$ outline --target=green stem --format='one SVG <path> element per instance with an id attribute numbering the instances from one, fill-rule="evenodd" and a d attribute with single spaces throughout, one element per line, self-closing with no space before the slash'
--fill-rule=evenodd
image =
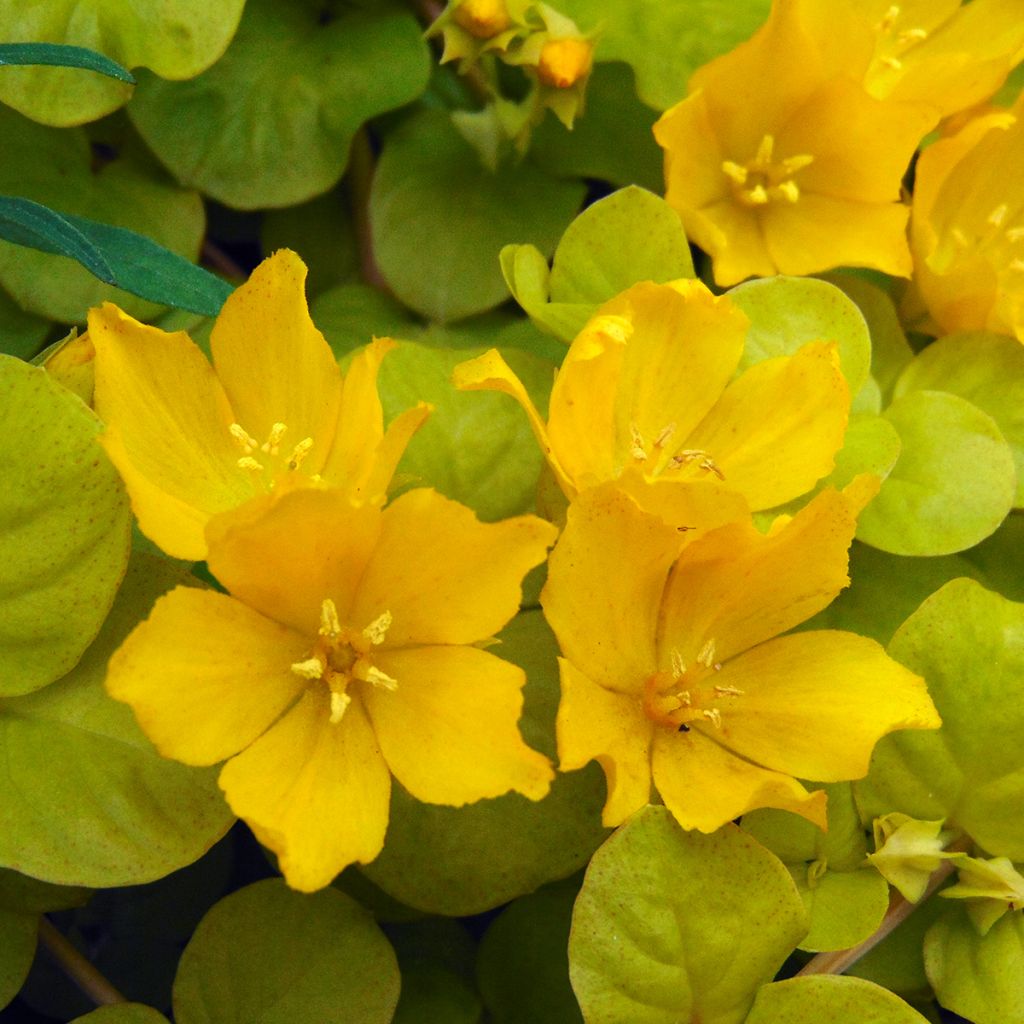
<path id="1" fill-rule="evenodd" d="M 358 246 L 361 278 L 368 284 L 384 291 L 389 291 L 387 284 L 375 262 L 369 212 L 370 193 L 375 166 L 373 152 L 365 124 L 356 132 L 352 142 L 346 179 L 355 232 Z"/>
<path id="2" fill-rule="evenodd" d="M 60 968 L 86 996 L 99 1006 L 128 1002 L 125 998 L 69 940 L 44 915 L 40 917 L 38 935 L 40 944 Z"/>

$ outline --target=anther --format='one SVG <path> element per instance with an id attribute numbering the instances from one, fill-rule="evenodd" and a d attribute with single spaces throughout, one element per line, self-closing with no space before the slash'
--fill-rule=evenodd
<path id="1" fill-rule="evenodd" d="M 392 622 L 392 616 L 389 611 L 385 611 L 372 622 L 362 631 L 362 635 L 375 645 L 379 645 L 384 641 L 387 631 L 390 627 Z"/>
<path id="2" fill-rule="evenodd" d="M 318 657 L 312 657 L 303 661 L 294 663 L 290 667 L 292 672 L 308 680 L 316 680 L 322 678 L 324 671 L 324 664 Z"/>
<path id="3" fill-rule="evenodd" d="M 889 32 L 900 15 L 900 7 L 897 5 L 891 5 L 887 10 L 877 25 L 878 32 Z"/>
<path id="4" fill-rule="evenodd" d="M 768 193 L 772 196 L 777 196 L 782 198 L 791 203 L 796 203 L 800 197 L 800 191 L 798 186 L 792 179 L 788 179 L 773 187 Z"/>
<path id="5" fill-rule="evenodd" d="M 903 63 L 898 58 L 891 56 L 885 56 L 880 58 L 880 62 L 892 70 L 898 71 L 902 69 Z"/>
<path id="6" fill-rule="evenodd" d="M 633 458 L 642 461 L 647 459 L 647 453 L 643 446 L 643 438 L 638 428 L 635 424 L 631 424 L 630 428 L 631 434 L 631 454 Z"/>
<path id="7" fill-rule="evenodd" d="M 314 443 L 312 438 L 307 437 L 296 445 L 288 462 L 288 469 L 293 470 L 297 469 L 308 454 Z"/>
<path id="8" fill-rule="evenodd" d="M 654 440 L 654 446 L 660 449 L 664 447 L 673 435 L 676 429 L 676 424 L 672 423 L 662 429 L 658 434 Z"/>
<path id="9" fill-rule="evenodd" d="M 903 30 L 897 37 L 899 41 L 906 44 L 923 41 L 927 38 L 929 34 L 927 30 L 920 27 Z"/>
<path id="10" fill-rule="evenodd" d="M 328 598 L 323 600 L 321 607 L 320 618 L 319 634 L 332 639 L 337 638 L 341 632 L 341 627 L 337 612 L 336 606 L 332 599 Z"/>
<path id="11" fill-rule="evenodd" d="M 715 661 L 715 642 L 712 638 L 705 642 L 698 654 L 696 659 L 699 664 L 706 668 L 711 668 Z"/>
<path id="12" fill-rule="evenodd" d="M 713 460 L 709 457 L 706 457 L 700 460 L 700 467 L 703 469 L 713 473 L 721 480 L 725 480 L 725 475 Z"/>
<path id="13" fill-rule="evenodd" d="M 1000 227 L 1008 211 L 1008 204 L 1002 203 L 990 212 L 987 218 L 987 222 L 993 226 Z"/>
<path id="14" fill-rule="evenodd" d="M 963 230 L 957 227 L 951 229 L 950 234 L 956 244 L 961 247 L 968 247 L 970 243 L 969 238 Z"/>
<path id="15" fill-rule="evenodd" d="M 746 692 L 733 686 L 714 685 L 714 689 L 715 693 L 722 696 L 740 696 Z"/>
<path id="16" fill-rule="evenodd" d="M 267 441 L 261 447 L 262 451 L 273 455 L 277 455 L 280 442 L 287 429 L 285 424 L 279 422 L 273 424 Z"/>
<path id="17" fill-rule="evenodd" d="M 721 165 L 721 169 L 732 181 L 738 185 L 744 185 L 748 178 L 748 171 L 746 167 L 735 162 L 726 160 Z"/>
<path id="18" fill-rule="evenodd" d="M 774 137 L 769 134 L 765 134 L 760 142 L 755 156 L 754 163 L 761 169 L 767 169 L 771 166 L 774 146 Z"/>
<path id="19" fill-rule="evenodd" d="M 330 695 L 330 724 L 337 724 L 341 721 L 347 709 L 351 702 L 351 698 L 347 693 L 335 691 L 332 691 Z"/>
<path id="20" fill-rule="evenodd" d="M 228 428 L 229 432 L 232 437 L 239 445 L 245 454 L 249 454 L 258 447 L 258 442 L 254 439 L 237 423 L 231 423 Z"/>
<path id="21" fill-rule="evenodd" d="M 721 729 L 722 725 L 722 718 L 719 709 L 715 708 L 712 708 L 701 711 L 703 717 L 712 722 L 715 728 Z"/>
<path id="22" fill-rule="evenodd" d="M 813 163 L 814 159 L 813 155 L 807 154 L 800 154 L 785 158 L 781 162 L 781 167 L 785 174 L 792 175 Z"/>
<path id="23" fill-rule="evenodd" d="M 364 671 L 360 677 L 374 686 L 382 688 L 390 692 L 394 692 L 398 687 L 398 681 L 374 666 L 369 666 Z"/>
<path id="24" fill-rule="evenodd" d="M 264 472 L 264 466 L 255 459 L 250 456 L 245 456 L 237 460 L 237 466 L 242 469 L 250 470 L 260 472 Z"/>
<path id="25" fill-rule="evenodd" d="M 759 184 L 751 189 L 742 191 L 740 194 L 741 200 L 748 205 L 756 206 L 768 204 L 770 200 L 767 192 L 763 186 Z"/>
<path id="26" fill-rule="evenodd" d="M 686 672 L 686 666 L 681 654 L 677 648 L 672 648 L 670 655 L 671 661 L 671 673 L 674 679 L 679 680 Z"/>

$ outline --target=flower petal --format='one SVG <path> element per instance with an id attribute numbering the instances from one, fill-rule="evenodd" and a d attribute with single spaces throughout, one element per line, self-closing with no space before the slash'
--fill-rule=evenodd
<path id="1" fill-rule="evenodd" d="M 891 659 L 876 641 L 840 630 L 798 633 L 769 641 L 724 664 L 715 682 L 744 691 L 722 708 L 721 743 L 763 766 L 805 778 L 826 782 L 857 779 L 866 775 L 872 750 L 882 736 L 899 729 L 933 729 L 942 725 L 922 679 Z"/>
<path id="2" fill-rule="evenodd" d="M 303 658 L 308 639 L 271 621 L 232 598 L 216 592 L 180 586 L 157 601 L 148 619 L 139 624 L 110 659 L 105 687 L 112 696 L 131 705 L 141 728 L 164 756 L 195 765 L 212 765 L 244 748 L 264 732 L 309 684 L 289 670 L 292 663 Z"/>
<path id="3" fill-rule="evenodd" d="M 750 368 L 728 387 L 722 397 L 689 438 L 688 445 L 709 452 L 730 486 L 741 492 L 754 510 L 772 508 L 804 493 L 832 470 L 836 451 L 843 445 L 851 396 L 840 368 L 835 344 L 818 342 L 806 345 L 793 355 L 764 360 Z"/>
<path id="4" fill-rule="evenodd" d="M 137 322 L 109 303 L 89 313 L 89 335 L 95 347 L 95 408 L 108 427 L 101 440 L 126 483 L 142 531 L 170 555 L 194 560 L 204 558 L 206 548 L 202 533 L 208 516 L 243 502 L 256 493 L 250 478 L 237 465 L 240 452 L 227 429 L 235 416 L 211 365 L 184 332 L 168 333 Z"/>
<path id="5" fill-rule="evenodd" d="M 767 277 L 779 272 L 774 255 L 768 247 L 760 208 L 748 208 L 730 197 L 697 210 L 681 212 L 688 237 L 703 249 L 712 257 L 715 283 L 722 288 L 734 285 L 752 276 Z"/>
<path id="6" fill-rule="evenodd" d="M 257 266 L 248 280 L 227 299 L 212 329 L 211 342 L 214 364 L 241 426 L 258 441 L 267 437 L 276 422 L 287 426 L 286 445 L 312 438 L 314 443 L 302 467 L 309 473 L 317 473 L 324 464 L 338 417 L 342 384 L 340 371 L 331 349 L 310 318 L 305 296 L 306 266 L 291 250 L 280 250 Z"/>
<path id="7" fill-rule="evenodd" d="M 561 674 L 561 699 L 557 719 L 557 733 L 560 770 L 569 771 L 583 766 L 592 760 L 597 760 L 605 773 L 608 794 L 602 815 L 603 825 L 615 827 L 649 802 L 651 782 L 651 743 L 652 725 L 645 715 L 639 699 L 609 691 L 591 681 L 565 659 L 559 659 Z"/>
<path id="8" fill-rule="evenodd" d="M 669 570 L 681 546 L 683 535 L 673 526 L 641 510 L 633 500 L 611 483 L 583 492 L 569 507 L 566 527 L 549 560 L 548 577 L 541 599 L 546 617 L 558 639 L 565 658 L 596 683 L 618 692 L 640 694 L 648 676 L 657 669 L 654 641 L 662 595 Z"/>
<path id="9" fill-rule="evenodd" d="M 218 780 L 233 811 L 247 822 L 258 839 L 278 856 L 280 868 L 290 887 L 307 892 L 327 886 L 340 871 L 353 862 L 366 863 L 374 859 L 382 847 L 389 816 L 390 776 L 363 708 L 355 698 L 338 724 L 331 724 L 326 689 L 307 692 L 299 703 L 263 737 L 225 765 Z"/>
<path id="10" fill-rule="evenodd" d="M 789 629 L 826 607 L 849 581 L 847 575 L 848 551 L 856 526 L 856 515 L 867 496 L 853 497 L 831 489 L 822 492 L 779 529 L 764 536 L 749 523 L 724 526 L 687 546 L 672 571 L 665 591 L 659 640 L 663 664 L 667 664 L 667 652 L 675 648 L 686 664 L 691 663 L 708 640 L 713 640 L 719 663 Z"/>
<path id="11" fill-rule="evenodd" d="M 392 649 L 409 645 L 473 643 L 497 633 L 515 614 L 521 601 L 521 581 L 526 572 L 543 561 L 558 532 L 552 525 L 534 516 L 522 516 L 495 523 L 481 523 L 471 510 L 429 489 L 416 489 L 401 496 L 382 513 L 380 538 L 355 596 L 350 617 L 354 625 L 371 622 L 387 611 L 393 617 L 383 645 Z"/>
<path id="12" fill-rule="evenodd" d="M 323 600 L 331 598 L 342 621 L 349 621 L 355 591 L 381 531 L 381 511 L 373 506 L 354 507 L 338 490 L 304 489 L 252 501 L 243 507 L 212 519 L 206 532 L 209 545 L 208 564 L 211 572 L 235 597 L 272 619 L 288 625 L 308 637 L 316 636 Z"/>
<path id="13" fill-rule="evenodd" d="M 684 734 L 658 730 L 654 738 L 652 764 L 654 783 L 665 804 L 682 827 L 710 833 L 743 814 L 758 808 L 769 807 L 791 811 L 811 821 L 823 830 L 826 826 L 826 795 L 824 791 L 809 792 L 792 777 L 754 765 L 733 754 L 695 728 Z"/>
<path id="14" fill-rule="evenodd" d="M 395 692 L 363 685 L 364 700 L 385 759 L 392 773 L 415 798 L 425 802 L 458 806 L 515 791 L 537 801 L 547 794 L 554 774 L 546 757 L 525 745 L 517 725 L 522 709 L 523 669 L 474 647 L 440 646 L 383 652 L 373 657 L 376 665 L 398 682 Z"/>

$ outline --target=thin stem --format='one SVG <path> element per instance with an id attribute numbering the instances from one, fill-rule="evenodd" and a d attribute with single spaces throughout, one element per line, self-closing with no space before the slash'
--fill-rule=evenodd
<path id="1" fill-rule="evenodd" d="M 247 273 L 214 243 L 208 239 L 203 241 L 201 254 L 204 261 L 230 278 L 240 282 L 246 280 Z"/>
<path id="2" fill-rule="evenodd" d="M 84 994 L 99 1006 L 127 1002 L 126 998 L 107 980 L 87 958 L 82 955 L 60 931 L 44 915 L 40 917 L 38 934 L 40 943 L 53 960 Z"/>
<path id="3" fill-rule="evenodd" d="M 494 95 L 494 91 L 485 76 L 478 67 L 474 66 L 467 69 L 461 76 L 477 99 L 484 104 L 488 103 Z M 436 0 L 410 0 L 421 22 L 425 27 L 429 27 L 444 11 L 445 5 Z"/>
<path id="4" fill-rule="evenodd" d="M 358 245 L 361 276 L 368 285 L 387 291 L 387 284 L 378 267 L 374 257 L 369 212 L 369 200 L 375 165 L 374 156 L 365 124 L 356 132 L 351 145 L 347 182 L 356 237 Z"/>
<path id="5" fill-rule="evenodd" d="M 933 894 L 955 869 L 955 859 L 947 859 L 934 871 L 922 898 L 914 903 L 909 902 L 897 891 L 893 889 L 889 907 L 879 927 L 872 935 L 856 946 L 843 950 L 818 953 L 796 975 L 840 974 L 860 959 L 890 934 Z M 964 852 L 971 847 L 971 839 L 965 836 L 947 846 L 947 852 Z"/>

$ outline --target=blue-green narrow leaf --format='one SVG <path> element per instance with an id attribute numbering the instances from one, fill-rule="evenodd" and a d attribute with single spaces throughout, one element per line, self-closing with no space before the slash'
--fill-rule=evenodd
<path id="1" fill-rule="evenodd" d="M 78 68 L 95 72 L 126 83 L 134 85 L 136 80 L 129 71 L 116 62 L 102 54 L 84 47 L 50 43 L 0 43 L 0 65 L 40 65 Z"/>

